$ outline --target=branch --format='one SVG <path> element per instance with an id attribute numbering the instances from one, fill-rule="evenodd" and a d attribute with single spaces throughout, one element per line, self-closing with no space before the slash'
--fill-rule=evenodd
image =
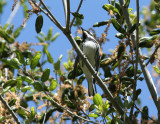
<path id="1" fill-rule="evenodd" d="M 86 121 L 89 122 L 96 124 L 99 124 L 97 123 L 92 121 L 84 118 L 81 116 L 75 114 L 68 109 L 63 107 L 64 106 L 62 106 L 51 97 L 44 91 L 44 92 L 50 99 L 55 105 L 56 103 L 56 107 L 57 106 L 63 110 L 67 111 L 68 113 L 74 116 L 76 116 L 76 117 Z"/>
<path id="2" fill-rule="evenodd" d="M 67 22 L 67 5 L 66 0 L 62 0 L 64 9 L 65 19 L 66 24 Z"/>
<path id="3" fill-rule="evenodd" d="M 17 124 L 21 124 L 19 120 L 12 109 L 10 107 L 6 102 L 0 93 L 0 99 L 1 101 L 12 115 L 15 120 L 17 123 Z"/>
<path id="4" fill-rule="evenodd" d="M 48 12 L 47 16 L 50 17 L 48 16 L 49 14 L 51 18 L 50 19 L 52 18 L 53 21 L 51 22 L 55 22 L 54 23 L 59 29 L 64 30 L 64 29 L 58 21 L 50 11 L 47 6 L 46 6 L 42 0 L 39 0 L 40 2 L 46 10 Z M 38 7 L 41 9 L 39 10 L 43 10 L 42 12 L 44 12 L 44 11 L 41 7 Z M 46 14 L 47 13 L 45 13 L 45 14 Z"/>
<path id="5" fill-rule="evenodd" d="M 70 0 L 67 0 L 67 16 L 66 25 L 66 29 L 69 30 L 70 26 L 69 28 L 70 20 Z"/>
<path id="6" fill-rule="evenodd" d="M 156 106 L 158 111 L 160 111 L 160 101 L 158 101 L 158 97 L 156 89 L 154 83 L 150 74 L 143 59 L 139 58 L 139 62 L 143 73 L 145 79 L 149 90 L 153 99 L 154 102 Z M 124 7 L 124 0 L 119 0 L 120 4 L 122 8 L 123 13 L 126 20 L 127 26 L 128 24 L 129 30 L 132 26 L 132 23 L 131 23 L 128 11 L 128 9 Z M 135 39 L 135 34 L 133 34 L 132 33 L 131 38 L 135 49 L 136 46 Z M 140 48 L 138 48 L 139 57 L 140 56 L 142 55 Z"/>
<path id="7" fill-rule="evenodd" d="M 83 0 L 81 0 L 76 12 L 78 13 L 81 7 Z M 70 25 L 70 29 L 71 28 L 73 24 L 75 19 L 77 18 L 75 17 L 74 16 Z"/>
<path id="8" fill-rule="evenodd" d="M 124 112 L 121 107 L 115 100 L 108 88 L 103 82 L 101 78 L 99 77 L 97 73 L 89 62 L 88 60 L 78 46 L 71 33 L 69 32 L 66 34 L 65 34 L 68 39 L 77 53 L 78 55 L 82 60 L 92 75 L 93 75 L 97 82 L 99 86 L 100 86 L 104 93 L 111 102 L 116 109 L 122 117 L 123 117 L 125 113 Z M 131 122 L 127 115 L 125 115 L 125 118 L 126 122 L 130 124 Z"/>

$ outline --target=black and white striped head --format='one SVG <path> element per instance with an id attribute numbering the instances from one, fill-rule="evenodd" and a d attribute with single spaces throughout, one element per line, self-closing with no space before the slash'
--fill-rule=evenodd
<path id="1" fill-rule="evenodd" d="M 95 40 L 94 36 L 93 35 L 90 31 L 86 30 L 84 30 L 81 26 L 82 32 L 82 37 L 84 40 L 87 39 L 94 39 Z"/>

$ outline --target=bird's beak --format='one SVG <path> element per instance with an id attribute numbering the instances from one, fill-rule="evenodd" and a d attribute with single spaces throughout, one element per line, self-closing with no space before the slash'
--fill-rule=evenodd
<path id="1" fill-rule="evenodd" d="M 81 26 L 81 30 L 84 31 L 84 30 Z"/>

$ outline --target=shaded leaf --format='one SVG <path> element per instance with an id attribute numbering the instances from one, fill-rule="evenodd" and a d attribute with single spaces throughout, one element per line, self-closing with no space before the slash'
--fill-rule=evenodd
<path id="1" fill-rule="evenodd" d="M 61 53 L 60 57 L 59 57 L 57 62 L 55 63 L 54 64 L 54 68 L 55 70 L 59 70 L 60 68 L 60 63 L 63 56 Z"/>
<path id="2" fill-rule="evenodd" d="M 147 48 L 151 48 L 153 46 L 154 42 L 154 41 L 157 37 L 157 35 L 150 37 L 144 37 L 140 39 L 139 47 L 143 47 L 142 48 L 144 47 Z"/>
<path id="3" fill-rule="evenodd" d="M 43 71 L 43 74 L 41 78 L 41 81 L 44 82 L 48 80 L 50 75 L 50 70 L 51 69 L 47 68 Z"/>
<path id="4" fill-rule="evenodd" d="M 160 28 L 156 29 L 154 29 L 148 34 L 152 35 L 150 36 L 155 35 L 160 33 Z"/>
<path id="5" fill-rule="evenodd" d="M 15 104 L 17 100 L 18 99 L 13 99 L 7 104 L 10 106 L 16 105 Z"/>
<path id="6" fill-rule="evenodd" d="M 125 0 L 124 8 L 125 7 L 129 8 L 128 7 L 130 3 L 130 0 Z"/>
<path id="7" fill-rule="evenodd" d="M 14 43 L 14 41 L 15 41 L 13 37 L 7 33 L 7 32 L 0 28 L 0 36 L 6 40 L 6 41 L 10 43 Z"/>
<path id="8" fill-rule="evenodd" d="M 29 86 L 24 86 L 21 90 L 22 92 L 26 92 L 26 91 L 31 89 L 33 87 Z"/>
<path id="9" fill-rule="evenodd" d="M 19 50 L 17 50 L 15 51 L 18 59 L 20 63 L 24 64 L 25 62 L 23 55 Z"/>
<path id="10" fill-rule="evenodd" d="M 23 28 L 21 27 L 19 28 L 17 28 L 14 32 L 14 38 L 16 38 L 20 35 L 21 31 Z"/>
<path id="11" fill-rule="evenodd" d="M 3 88 L 5 88 L 9 86 L 14 87 L 15 86 L 17 82 L 16 79 L 11 79 L 7 81 L 6 81 L 3 86 Z"/>
<path id="12" fill-rule="evenodd" d="M 56 39 L 60 34 L 61 33 L 56 33 L 51 39 L 51 41 L 55 41 Z"/>
<path id="13" fill-rule="evenodd" d="M 112 18 L 111 21 L 115 29 L 119 32 L 123 34 L 125 33 L 125 31 L 122 27 L 118 22 L 116 19 Z"/>
<path id="14" fill-rule="evenodd" d="M 115 36 L 120 39 L 126 38 L 125 37 L 125 35 L 121 33 L 117 33 Z"/>
<path id="15" fill-rule="evenodd" d="M 43 87 L 41 83 L 39 81 L 35 81 L 33 84 L 34 88 L 38 91 L 43 91 Z"/>
<path id="16" fill-rule="evenodd" d="M 160 76 L 160 70 L 158 66 L 156 65 L 152 67 L 154 68 L 154 69 Z"/>
<path id="17" fill-rule="evenodd" d="M 37 19 L 36 20 L 35 26 L 37 34 L 38 33 L 42 32 L 41 31 L 41 29 L 43 25 L 43 16 L 42 15 L 38 15 Z"/>
<path id="18" fill-rule="evenodd" d="M 144 106 L 142 110 L 141 117 L 142 120 L 148 120 L 149 115 L 148 108 L 147 106 Z"/>
<path id="19" fill-rule="evenodd" d="M 108 24 L 109 20 L 105 20 L 107 21 L 98 22 L 93 25 L 93 27 L 98 27 L 103 26 Z"/>
<path id="20" fill-rule="evenodd" d="M 74 15 L 73 16 L 81 19 L 85 19 L 84 18 L 83 14 L 77 13 L 78 12 L 74 12 L 70 14 Z"/>

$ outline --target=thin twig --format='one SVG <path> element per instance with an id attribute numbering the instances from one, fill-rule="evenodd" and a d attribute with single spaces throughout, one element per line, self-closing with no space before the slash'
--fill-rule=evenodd
<path id="1" fill-rule="evenodd" d="M 139 58 L 139 62 L 144 76 L 145 80 L 151 95 L 156 106 L 158 111 L 159 111 L 160 114 L 160 101 L 158 101 L 158 96 L 157 91 L 152 78 L 150 72 L 149 72 L 143 59 Z M 128 11 L 128 8 L 125 8 L 124 5 L 124 0 L 119 0 L 124 16 L 126 20 L 127 25 L 129 29 L 133 26 L 132 25 Z M 135 49 L 136 46 L 135 45 L 135 35 L 133 34 L 131 34 L 131 38 Z M 142 54 L 140 48 L 138 48 L 139 56 L 143 55 Z"/>
<path id="2" fill-rule="evenodd" d="M 152 59 L 156 53 L 160 46 L 159 44 L 158 47 L 157 45 L 154 51 L 150 57 L 147 63 L 146 62 L 146 67 Z"/>
<path id="3" fill-rule="evenodd" d="M 69 27 L 70 21 L 70 0 L 67 0 L 67 16 L 66 25 L 66 29 L 69 30 L 70 26 Z"/>
<path id="4" fill-rule="evenodd" d="M 65 23 L 67 23 L 67 4 L 66 0 L 62 0 L 63 4 L 64 11 L 65 17 Z"/>
<path id="5" fill-rule="evenodd" d="M 97 123 L 92 121 L 84 118 L 81 116 L 75 114 L 68 109 L 62 106 L 51 97 L 44 91 L 45 95 L 47 95 L 54 104 L 56 104 L 56 106 L 57 106 L 63 110 L 67 111 L 68 113 L 74 116 L 76 116 L 76 117 L 86 121 L 89 122 L 96 124 L 99 124 Z"/>
<path id="6" fill-rule="evenodd" d="M 78 13 L 81 7 L 83 0 L 81 0 L 76 12 Z M 71 20 L 70 28 L 71 28 L 76 18 L 77 17 L 73 17 L 72 22 Z"/>
<path id="7" fill-rule="evenodd" d="M 15 120 L 17 123 L 17 124 L 21 124 L 19 120 L 12 109 L 10 107 L 6 102 L 0 93 L 0 99 L 1 101 L 12 115 Z"/>
<path id="8" fill-rule="evenodd" d="M 52 18 L 54 20 L 54 24 L 59 28 L 62 30 L 64 30 L 64 29 L 60 23 L 59 22 L 50 11 L 47 6 L 46 6 L 42 0 L 39 0 L 48 13 Z M 42 10 L 42 8 L 40 6 L 39 8 Z"/>

